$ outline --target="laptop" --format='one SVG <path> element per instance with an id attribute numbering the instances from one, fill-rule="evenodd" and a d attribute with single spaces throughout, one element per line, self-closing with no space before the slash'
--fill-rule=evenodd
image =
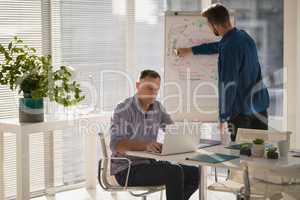
<path id="1" fill-rule="evenodd" d="M 160 153 L 156 153 L 154 154 L 161 155 L 168 155 L 184 153 L 193 152 L 199 149 L 205 148 L 213 146 L 220 145 L 221 143 L 222 142 L 216 140 L 202 139 L 198 138 L 201 136 L 191 135 L 170 134 L 165 134 L 164 142 L 162 146 L 162 152 Z"/>
<path id="2" fill-rule="evenodd" d="M 198 148 L 199 142 L 199 137 L 194 135 L 173 134 L 169 134 L 167 133 L 164 138 L 164 142 L 162 146 L 162 152 L 160 153 L 156 153 L 154 154 L 163 155 L 168 155 L 184 153 L 196 151 Z"/>
<path id="3" fill-rule="evenodd" d="M 162 152 L 160 153 L 155 153 L 153 154 L 160 155 L 168 155 L 184 153 L 191 152 L 197 150 L 199 143 L 200 137 L 200 133 L 199 135 L 195 134 L 190 134 L 182 129 L 182 126 L 174 125 L 170 125 L 166 127 L 165 132 L 161 129 L 159 129 L 157 142 L 162 143 Z"/>
<path id="4" fill-rule="evenodd" d="M 178 123 L 174 125 L 170 125 L 166 127 L 165 131 L 159 129 L 158 136 L 158 138 L 162 138 L 157 140 L 159 141 L 157 142 L 163 143 L 162 148 L 162 152 L 160 153 L 155 153 L 153 154 L 160 155 L 168 155 L 184 153 L 193 152 L 197 150 L 198 149 L 212 146 L 219 145 L 221 141 L 202 139 L 200 139 L 201 135 L 201 131 L 186 128 L 187 124 L 180 124 Z"/>

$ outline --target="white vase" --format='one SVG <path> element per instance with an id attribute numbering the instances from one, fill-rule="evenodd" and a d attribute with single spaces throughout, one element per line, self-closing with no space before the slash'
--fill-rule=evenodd
<path id="1" fill-rule="evenodd" d="M 256 157 L 263 157 L 264 155 L 265 148 L 264 144 L 253 144 L 252 151 L 252 155 Z"/>

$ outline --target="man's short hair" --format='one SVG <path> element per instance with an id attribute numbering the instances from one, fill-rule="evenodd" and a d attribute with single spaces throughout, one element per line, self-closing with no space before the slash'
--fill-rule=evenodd
<path id="1" fill-rule="evenodd" d="M 147 77 L 154 78 L 156 79 L 157 78 L 161 79 L 160 75 L 155 71 L 153 70 L 143 70 L 140 74 L 139 80 L 141 80 Z"/>
<path id="2" fill-rule="evenodd" d="M 217 4 L 213 4 L 206 9 L 202 12 L 202 16 L 207 18 L 208 22 L 219 25 L 224 25 L 229 22 L 230 19 L 229 12 L 226 7 L 219 3 L 215 3 Z"/>

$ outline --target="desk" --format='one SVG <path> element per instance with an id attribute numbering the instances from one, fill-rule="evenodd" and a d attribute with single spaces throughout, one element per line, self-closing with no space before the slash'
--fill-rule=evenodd
<path id="1" fill-rule="evenodd" d="M 14 118 L 0 119 L 0 200 L 5 198 L 4 190 L 3 163 L 4 159 L 3 140 L 3 134 L 6 132 L 15 133 L 17 140 L 16 144 L 17 150 L 16 154 L 17 156 L 17 200 L 30 200 L 30 185 L 29 140 L 29 135 L 40 132 L 44 132 L 45 171 L 45 185 L 47 197 L 55 197 L 54 178 L 53 134 L 54 130 L 63 130 L 69 128 L 79 128 L 80 133 L 85 134 L 85 153 L 86 165 L 85 169 L 86 177 L 86 188 L 91 189 L 96 188 L 97 182 L 96 176 L 97 170 L 96 150 L 97 132 L 99 132 L 99 123 L 107 119 L 101 115 L 88 115 L 75 117 L 71 116 L 61 116 L 57 117 L 45 116 L 45 122 L 37 123 L 19 123 L 19 118 Z"/>
<path id="2" fill-rule="evenodd" d="M 211 147 L 197 150 L 197 152 L 193 152 L 189 153 L 179 154 L 163 156 L 153 154 L 145 152 L 131 151 L 125 153 L 132 156 L 147 158 L 151 158 L 153 159 L 167 161 L 175 163 L 194 166 L 198 167 L 201 172 L 200 176 L 199 193 L 199 200 L 206 200 L 207 198 L 207 190 L 206 192 L 207 184 L 207 168 L 210 167 L 216 167 L 234 169 L 241 170 L 241 166 L 240 159 L 236 159 L 229 161 L 226 162 L 213 164 L 213 163 L 200 162 L 188 160 L 186 160 L 187 157 L 191 157 L 196 155 L 200 153 L 205 154 L 221 153 L 225 154 L 229 154 L 230 155 L 235 153 L 231 150 L 223 148 L 223 146 L 213 146 L 215 147 Z"/>
<path id="3" fill-rule="evenodd" d="M 189 165 L 198 167 L 201 172 L 199 188 L 199 200 L 207 200 L 207 167 L 229 168 L 228 169 L 242 170 L 243 164 L 258 167 L 262 167 L 274 171 L 279 171 L 290 168 L 299 168 L 299 174 L 294 174 L 293 177 L 300 176 L 300 159 L 289 156 L 286 158 L 281 158 L 278 160 L 271 160 L 267 159 L 242 156 L 240 158 L 221 163 L 217 163 L 215 164 L 211 163 L 201 162 L 186 160 L 186 157 L 191 157 L 200 153 L 202 154 L 206 154 L 221 153 L 231 155 L 236 155 L 240 152 L 236 150 L 232 150 L 225 148 L 221 145 L 211 147 L 197 150 L 197 152 L 188 153 L 172 155 L 164 156 L 156 155 L 149 153 L 145 152 L 131 151 L 125 153 L 131 156 L 133 156 L 146 158 L 150 158 L 158 160 L 173 162 L 180 164 Z"/>

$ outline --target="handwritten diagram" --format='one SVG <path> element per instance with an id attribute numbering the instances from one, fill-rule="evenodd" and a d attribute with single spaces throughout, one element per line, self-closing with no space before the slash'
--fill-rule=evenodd
<path id="1" fill-rule="evenodd" d="M 183 58 L 177 56 L 174 50 L 177 48 L 186 47 L 190 47 L 220 40 L 211 31 L 208 26 L 206 21 L 203 17 L 191 15 L 187 16 L 177 15 L 179 16 L 167 15 L 165 19 L 165 67 L 164 75 L 165 73 L 164 102 L 167 110 L 175 120 L 189 120 L 212 121 L 217 120 L 217 112 L 218 108 L 217 97 L 218 93 L 217 80 L 218 76 L 217 61 L 217 55 L 190 55 Z"/>
<path id="2" fill-rule="evenodd" d="M 214 41 L 218 40 L 211 32 L 206 24 L 205 20 L 201 17 L 177 17 L 173 16 L 176 18 L 176 23 L 172 23 L 171 18 L 166 31 L 167 31 L 166 40 L 167 47 L 166 58 L 166 67 L 177 71 L 179 79 L 187 79 L 187 73 L 189 71 L 191 80 L 213 81 L 217 81 L 217 55 L 211 55 L 189 56 L 184 58 L 180 58 L 175 55 L 174 49 L 182 47 L 189 47 L 197 45 Z"/>

